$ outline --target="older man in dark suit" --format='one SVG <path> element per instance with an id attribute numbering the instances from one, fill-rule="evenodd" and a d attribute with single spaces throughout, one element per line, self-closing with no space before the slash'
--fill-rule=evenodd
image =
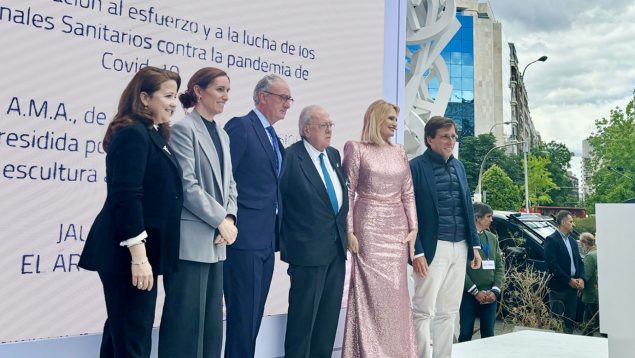
<path id="1" fill-rule="evenodd" d="M 227 255 L 224 272 L 224 291 L 227 310 L 225 356 L 240 358 L 253 357 L 255 353 L 255 346 L 273 273 L 275 256 L 283 212 L 279 187 L 279 177 L 284 165 L 284 148 L 275 131 L 273 124 L 284 118 L 293 101 L 288 85 L 281 77 L 274 75 L 267 75 L 258 82 L 253 93 L 255 108 L 245 116 L 232 118 L 224 128 L 230 138 L 230 147 L 232 167 L 238 195 L 237 225 L 238 236 L 234 244 L 227 248 Z"/>
<path id="2" fill-rule="evenodd" d="M 558 225 L 558 230 L 546 238 L 544 248 L 545 260 L 547 264 L 549 272 L 552 276 L 549 282 L 549 292 L 550 310 L 556 315 L 562 317 L 564 324 L 564 329 L 565 333 L 572 333 L 575 320 L 577 305 L 577 291 L 584 289 L 585 282 L 583 278 L 585 277 L 584 267 L 582 259 L 580 255 L 577 243 L 570 235 L 573 230 L 573 219 L 569 211 L 562 210 L 556 216 L 556 221 Z"/>
<path id="3" fill-rule="evenodd" d="M 287 149 L 285 169 L 281 179 L 282 200 L 286 211 L 283 222 L 283 236 L 281 242 L 281 259 L 289 264 L 288 274 L 291 282 L 285 346 L 285 357 L 331 357 L 339 316 L 344 284 L 347 240 L 346 233 L 346 216 L 348 211 L 347 190 L 341 167 L 340 153 L 330 146 L 333 124 L 328 113 L 321 107 L 313 105 L 302 109 L 299 120 L 299 132 L 302 139 Z"/>

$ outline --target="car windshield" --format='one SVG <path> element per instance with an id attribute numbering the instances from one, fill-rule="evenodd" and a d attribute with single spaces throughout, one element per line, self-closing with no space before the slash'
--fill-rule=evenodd
<path id="1" fill-rule="evenodd" d="M 543 238 L 545 238 L 555 232 L 556 230 L 555 226 L 546 221 L 523 221 L 524 224 L 535 231 L 536 232 Z"/>

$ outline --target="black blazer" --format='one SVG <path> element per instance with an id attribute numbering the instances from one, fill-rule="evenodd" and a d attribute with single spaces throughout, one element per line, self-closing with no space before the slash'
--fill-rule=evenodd
<path id="1" fill-rule="evenodd" d="M 182 200 L 181 170 L 162 137 L 153 127 L 148 127 L 136 119 L 133 124 L 126 126 L 116 133 L 109 147 L 106 159 L 107 198 L 103 207 L 97 216 L 90 230 L 78 265 L 84 269 L 108 273 L 130 274 L 131 270 L 131 256 L 127 247 L 120 246 L 120 242 L 134 237 L 145 230 L 148 236 L 146 240 L 146 251 L 154 274 L 162 274 L 176 270 L 179 252 L 179 235 Z"/>
<path id="2" fill-rule="evenodd" d="M 549 282 L 549 288 L 556 291 L 560 291 L 569 288 L 569 282 L 571 278 L 580 278 L 584 279 L 585 275 L 583 262 L 580 255 L 577 242 L 569 236 L 568 238 L 572 251 L 574 264 L 576 269 L 576 274 L 572 277 L 570 274 L 570 266 L 571 262 L 569 254 L 561 235 L 559 231 L 556 231 L 546 238 L 544 246 L 544 254 L 548 269 L 552 276 Z"/>
<path id="3" fill-rule="evenodd" d="M 261 123 L 256 113 L 252 110 L 245 117 L 233 117 L 224 127 L 230 139 L 230 148 L 233 173 L 238 195 L 237 200 L 237 222 L 238 236 L 231 248 L 246 250 L 261 250 L 275 247 L 278 251 L 279 237 L 279 229 L 283 215 L 283 209 L 279 185 L 279 179 L 275 165 L 275 153 L 270 141 L 269 136 Z M 285 149 L 278 138 L 277 143 L 282 159 L 282 172 L 285 164 Z"/>
<path id="4" fill-rule="evenodd" d="M 439 222 L 438 203 L 438 194 L 436 188 L 436 179 L 433 172 L 432 165 L 429 155 L 425 153 L 411 160 L 410 165 L 412 176 L 417 212 L 419 230 L 415 244 L 415 254 L 424 253 L 428 265 L 432 262 L 436 252 L 438 237 Z M 462 202 L 467 230 L 466 244 L 468 245 L 468 260 L 472 260 L 474 256 L 473 247 L 481 245 L 476 230 L 470 189 L 467 180 L 464 167 L 460 161 L 456 159 L 451 159 L 451 165 L 455 168 L 462 192 Z"/>
<path id="5" fill-rule="evenodd" d="M 338 254 L 339 249 L 345 254 L 347 245 L 346 226 L 346 218 L 348 210 L 348 197 L 346 183 L 341 167 L 341 158 L 339 152 L 330 146 L 326 150 L 328 158 L 337 175 L 342 188 L 343 196 L 341 208 L 335 216 L 326 188 L 301 139 L 289 147 L 286 152 L 286 160 L 285 169 L 281 177 L 281 187 L 283 202 L 285 209 L 280 250 L 282 260 L 292 265 L 307 266 L 318 266 L 327 265 Z"/>

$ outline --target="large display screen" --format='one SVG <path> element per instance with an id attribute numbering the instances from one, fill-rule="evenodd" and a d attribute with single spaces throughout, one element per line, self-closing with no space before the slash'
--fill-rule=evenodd
<path id="1" fill-rule="evenodd" d="M 246 114 L 253 107 L 252 94 L 256 82 L 267 73 L 280 74 L 289 84 L 295 101 L 285 120 L 275 125 L 286 146 L 298 140 L 297 118 L 303 106 L 318 104 L 327 109 L 335 123 L 333 145 L 340 149 L 348 139 L 358 139 L 366 106 L 383 95 L 384 55 L 384 1 L 340 0 L 197 1 L 135 0 L 3 0 L 0 4 L 0 77 L 3 82 L 0 101 L 0 342 L 6 342 L 100 332 L 106 317 L 102 289 L 97 273 L 80 270 L 77 265 L 86 235 L 105 198 L 105 155 L 101 143 L 106 127 L 113 115 L 122 90 L 139 68 L 149 65 L 167 68 L 179 72 L 185 84 L 200 67 L 213 66 L 226 70 L 231 78 L 230 100 L 217 120 L 222 124 L 234 116 Z M 284 265 L 278 259 L 274 281 L 266 309 L 268 315 L 286 313 L 288 282 Z M 159 319 L 162 305 L 161 293 L 156 313 Z M 174 122 L 183 117 L 184 111 L 176 111 Z"/>

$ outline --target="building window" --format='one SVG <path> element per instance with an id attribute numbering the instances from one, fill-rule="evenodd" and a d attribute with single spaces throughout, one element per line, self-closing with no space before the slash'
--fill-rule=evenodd
<path id="1" fill-rule="evenodd" d="M 441 54 L 445 61 L 448 68 L 452 90 L 451 96 L 444 116 L 454 119 L 457 124 L 457 128 L 459 132 L 459 136 L 474 136 L 474 62 L 473 26 L 474 18 L 471 16 L 465 16 L 461 14 L 459 9 L 456 16 L 461 24 L 461 27 L 450 42 L 443 50 Z M 431 96 L 436 99 L 439 84 L 437 79 L 431 79 L 428 84 L 428 89 Z"/>

